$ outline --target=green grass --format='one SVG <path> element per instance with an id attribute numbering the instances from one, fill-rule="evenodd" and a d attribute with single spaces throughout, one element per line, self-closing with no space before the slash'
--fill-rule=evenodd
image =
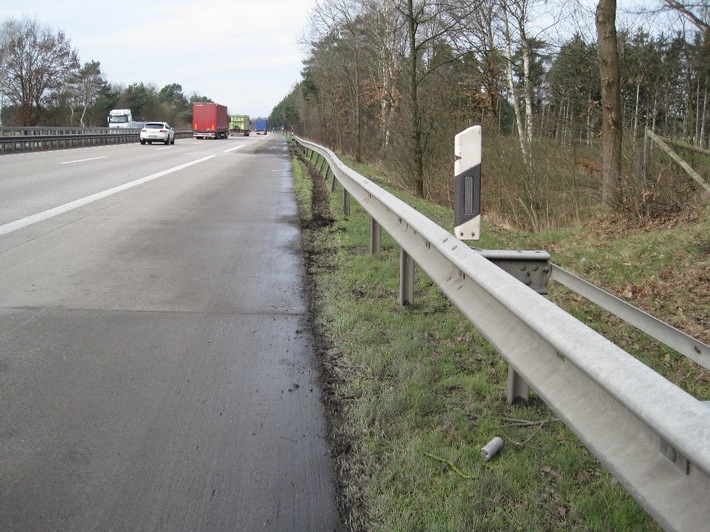
<path id="1" fill-rule="evenodd" d="M 312 190 L 310 185 L 310 181 L 304 173 L 308 171 L 300 164 L 294 164 L 293 169 L 297 199 L 299 206 L 301 218 L 309 220 L 312 218 Z"/>
<path id="2" fill-rule="evenodd" d="M 506 404 L 507 365 L 500 356 L 448 301 L 421 270 L 415 274 L 415 304 L 404 308 L 398 304 L 399 248 L 389 236 L 382 234 L 382 251 L 377 257 L 369 254 L 369 216 L 353 201 L 350 216 L 343 217 L 341 189 L 329 198 L 333 225 L 304 230 L 304 246 L 313 260 L 309 267 L 312 278 L 316 333 L 320 339 L 324 386 L 330 413 L 331 435 L 339 477 L 341 501 L 349 530 L 413 531 L 508 530 L 652 530 L 658 527 L 556 416 L 535 395 L 529 404 Z M 666 227 L 629 229 L 615 234 L 610 227 L 573 227 L 534 235 L 505 230 L 484 224 L 482 240 L 475 246 L 491 249 L 547 249 L 553 256 L 553 261 L 608 289 L 625 290 L 632 283 L 643 287 L 665 275 L 669 285 L 671 272 L 688 267 L 697 273 L 707 266 L 707 210 L 692 223 Z M 710 397 L 707 374 L 668 349 L 661 348 L 641 333 L 633 332 L 610 316 L 557 286 L 549 297 L 693 393 Z M 450 228 L 453 216 L 449 210 L 394 192 L 441 225 Z M 314 194 L 306 191 L 313 185 L 296 161 L 297 189 L 304 217 L 310 216 Z M 506 442 L 501 454 L 487 463 L 480 458 L 480 448 L 496 435 Z M 686 322 L 693 322 L 693 312 L 707 320 L 708 297 L 689 305 Z M 660 303 L 661 318 L 668 318 L 666 304 Z"/>

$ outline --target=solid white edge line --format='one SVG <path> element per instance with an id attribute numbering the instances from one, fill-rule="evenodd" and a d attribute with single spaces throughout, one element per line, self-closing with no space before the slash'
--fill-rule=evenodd
<path id="1" fill-rule="evenodd" d="M 193 161 L 138 179 L 74 201 L 10 222 L 0 226 L 0 235 L 7 234 L 19 229 L 64 213 L 112 195 L 169 174 L 203 162 L 216 157 L 215 155 L 210 155 L 197 160 Z"/>

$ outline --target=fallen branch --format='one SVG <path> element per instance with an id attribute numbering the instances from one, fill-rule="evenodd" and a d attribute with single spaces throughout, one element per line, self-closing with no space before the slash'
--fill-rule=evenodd
<path id="1" fill-rule="evenodd" d="M 538 427 L 525 441 L 521 442 L 513 442 L 516 448 L 521 448 L 528 444 L 540 431 L 548 421 L 549 420 L 544 420 L 546 421 L 539 422 L 539 426 Z"/>
<path id="2" fill-rule="evenodd" d="M 657 146 L 680 166 L 686 171 L 690 177 L 703 187 L 708 194 L 710 194 L 710 185 L 704 181 L 702 177 L 696 172 L 679 156 L 658 136 L 649 129 L 646 130 L 646 135 L 655 142 Z"/>
<path id="3" fill-rule="evenodd" d="M 558 421 L 555 419 L 550 419 L 535 421 L 525 420 L 510 418 L 502 418 L 503 421 L 507 421 L 510 423 L 503 425 L 499 428 L 512 427 L 520 427 L 541 426 L 552 421 Z"/>

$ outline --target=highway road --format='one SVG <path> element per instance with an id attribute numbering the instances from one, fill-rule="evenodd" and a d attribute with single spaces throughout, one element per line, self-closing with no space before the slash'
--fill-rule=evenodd
<path id="1" fill-rule="evenodd" d="M 305 295 L 299 228 L 289 153 L 282 135 L 211 140 L 178 139 L 173 146 L 131 144 L 0 156 L 0 530 L 301 530 L 315 531 L 339 529 L 332 470 Z"/>

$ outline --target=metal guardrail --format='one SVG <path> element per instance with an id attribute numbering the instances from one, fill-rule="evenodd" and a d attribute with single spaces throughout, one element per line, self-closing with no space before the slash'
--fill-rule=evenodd
<path id="1" fill-rule="evenodd" d="M 401 246 L 401 284 L 408 285 L 415 261 L 458 309 L 482 332 L 520 377 L 525 380 L 585 445 L 661 526 L 670 530 L 699 530 L 707 528 L 710 516 L 710 408 L 691 396 L 573 317 L 493 264 L 479 253 L 405 203 L 346 166 L 328 149 L 296 137 L 295 142 L 322 169 L 326 165 L 326 176 L 331 175 L 344 187 L 343 205 L 347 212 L 351 196 L 372 216 L 373 233 L 383 227 Z"/>
<path id="2" fill-rule="evenodd" d="M 705 344 L 607 292 L 578 277 L 556 265 L 551 264 L 551 279 L 565 286 L 651 336 L 706 368 L 710 370 L 710 346 Z"/>
<path id="3" fill-rule="evenodd" d="M 0 153 L 28 151 L 40 151 L 97 145 L 139 142 L 139 135 L 140 129 L 99 127 L 95 128 L 55 127 L 0 127 Z M 175 129 L 176 138 L 188 138 L 192 136 L 192 129 Z"/>

